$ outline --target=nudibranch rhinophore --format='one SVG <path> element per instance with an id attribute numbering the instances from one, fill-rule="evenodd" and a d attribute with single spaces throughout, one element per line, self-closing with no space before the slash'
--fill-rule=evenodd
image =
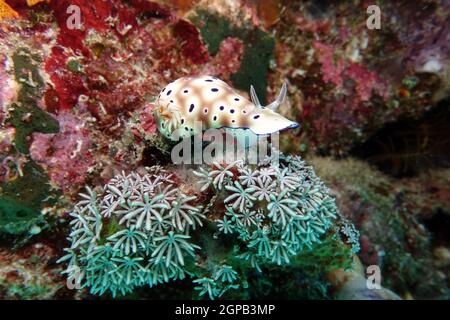
<path id="1" fill-rule="evenodd" d="M 154 109 L 154 113 L 160 133 L 171 139 L 173 131 L 178 130 L 178 137 L 186 137 L 200 133 L 199 131 L 214 128 L 250 129 L 255 135 L 268 135 L 289 128 L 298 128 L 299 124 L 289 120 L 274 111 L 284 101 L 287 90 L 285 83 L 277 99 L 266 107 L 260 104 L 253 86 L 250 89 L 251 101 L 243 97 L 225 82 L 213 76 L 202 75 L 200 76 L 186 76 L 173 81 L 163 88 L 157 98 Z"/>

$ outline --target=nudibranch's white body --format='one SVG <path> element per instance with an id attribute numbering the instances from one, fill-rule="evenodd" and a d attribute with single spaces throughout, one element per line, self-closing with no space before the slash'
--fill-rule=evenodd
<path id="1" fill-rule="evenodd" d="M 199 131 L 214 128 L 248 129 L 258 135 L 271 134 L 287 128 L 295 128 L 299 126 L 296 122 L 292 122 L 274 111 L 283 101 L 286 94 L 286 88 L 284 84 L 279 96 L 276 101 L 266 107 L 260 105 L 253 87 L 251 87 L 251 101 L 243 97 L 225 82 L 215 77 L 204 75 L 200 76 L 189 76 L 180 78 L 163 88 L 156 101 L 154 111 L 159 131 L 165 136 L 169 138 L 176 129 L 179 137 L 185 137 L 200 133 Z"/>

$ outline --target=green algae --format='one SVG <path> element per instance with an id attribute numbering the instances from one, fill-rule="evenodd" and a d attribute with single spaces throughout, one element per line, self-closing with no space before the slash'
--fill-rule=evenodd
<path id="1" fill-rule="evenodd" d="M 233 29 L 228 19 L 224 17 L 214 14 L 206 10 L 198 10 L 195 16 L 190 17 L 190 19 L 200 30 L 201 35 L 203 40 L 206 44 L 210 55 L 215 55 L 219 50 L 220 44 L 225 38 L 233 35 Z"/>
<path id="2" fill-rule="evenodd" d="M 18 48 L 13 55 L 14 71 L 16 81 L 21 84 L 17 101 L 10 106 L 10 118 L 6 121 L 16 129 L 14 142 L 17 151 L 23 154 L 28 154 L 31 141 L 32 132 L 51 133 L 59 132 L 59 123 L 52 116 L 39 108 L 37 101 L 42 98 L 42 94 L 45 84 L 39 73 L 37 65 L 41 62 L 39 57 L 30 53 L 27 48 Z M 23 174 L 13 180 L 6 182 L 0 186 L 1 191 L 0 198 L 0 234 L 19 235 L 26 233 L 32 234 L 36 226 L 45 224 L 41 211 L 43 204 L 49 193 L 50 189 L 47 175 L 42 168 L 29 158 L 22 170 Z"/>
<path id="3" fill-rule="evenodd" d="M 25 284 L 13 284 L 8 287 L 6 293 L 6 297 L 22 300 L 50 299 L 55 288 L 55 287 L 51 285 L 34 283 L 30 284 L 29 283 Z"/>
<path id="4" fill-rule="evenodd" d="M 67 68 L 71 71 L 75 73 L 81 73 L 82 71 L 82 66 L 79 61 L 72 59 L 67 62 Z"/>
<path id="5" fill-rule="evenodd" d="M 313 247 L 305 249 L 292 259 L 292 265 L 311 275 L 321 275 L 335 270 L 342 269 L 347 270 L 351 269 L 353 260 L 351 250 L 343 242 L 339 240 L 336 234 L 332 234 L 323 239 L 321 243 L 316 243 Z"/>
<path id="6" fill-rule="evenodd" d="M 44 82 L 37 69 L 37 65 L 40 61 L 38 56 L 31 54 L 26 48 L 19 48 L 13 55 L 14 68 L 16 81 L 21 84 L 21 88 L 18 94 L 18 102 L 11 104 L 10 119 L 7 121 L 16 129 L 15 140 L 15 146 L 18 151 L 24 154 L 28 154 L 31 141 L 30 135 L 34 132 L 49 133 L 57 133 L 59 129 L 58 121 L 49 114 L 38 107 L 37 102 L 41 97 L 44 86 Z"/>
<path id="7" fill-rule="evenodd" d="M 215 55 L 218 51 L 221 43 L 225 38 L 230 37 L 239 38 L 244 44 L 244 52 L 240 68 L 237 72 L 231 75 L 231 81 L 236 88 L 246 91 L 253 85 L 258 95 L 260 102 L 266 104 L 267 73 L 268 74 L 270 62 L 273 56 L 273 52 L 275 44 L 275 40 L 269 33 L 265 32 L 260 29 L 249 26 L 239 27 L 233 25 L 227 18 L 206 10 L 198 10 L 195 16 L 191 16 L 190 19 L 199 29 L 203 40 L 206 44 L 210 55 Z"/>
<path id="8" fill-rule="evenodd" d="M 41 211 L 43 202 L 46 198 L 49 192 L 48 178 L 41 168 L 31 161 L 24 164 L 23 175 L 15 179 L 0 186 L 2 191 L 0 197 L 0 233 L 4 233 L 12 235 L 19 235 L 30 231 L 31 228 L 37 225 L 41 225 L 45 223 Z"/>
<path id="9" fill-rule="evenodd" d="M 41 222 L 41 217 L 35 211 L 19 202 L 11 199 L 7 197 L 0 197 L 0 232 L 15 235 L 21 234 L 28 231 L 35 225 Z"/>

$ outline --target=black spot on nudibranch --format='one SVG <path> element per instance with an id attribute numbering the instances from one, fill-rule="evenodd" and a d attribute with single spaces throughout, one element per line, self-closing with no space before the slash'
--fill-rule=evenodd
<path id="1" fill-rule="evenodd" d="M 239 98 L 234 98 L 235 101 L 239 101 Z"/>
<path id="2" fill-rule="evenodd" d="M 260 115 L 256 115 L 252 118 L 256 120 L 257 119 L 261 116 Z"/>
<path id="3" fill-rule="evenodd" d="M 233 119 L 232 122 L 233 123 L 235 123 L 237 121 Z"/>
<path id="4" fill-rule="evenodd" d="M 194 104 L 191 104 L 189 108 L 189 112 L 192 112 L 194 108 Z"/>
<path id="5" fill-rule="evenodd" d="M 219 108 L 222 112 L 224 110 L 224 106 L 220 106 L 221 107 Z"/>
<path id="6" fill-rule="evenodd" d="M 188 90 L 184 90 L 183 93 L 188 93 Z"/>
<path id="7" fill-rule="evenodd" d="M 204 113 L 207 114 L 208 112 L 208 108 L 204 108 Z"/>
<path id="8" fill-rule="evenodd" d="M 185 130 L 188 131 L 190 129 L 187 127 L 185 127 Z"/>
<path id="9" fill-rule="evenodd" d="M 230 112 L 231 113 L 233 114 L 235 111 L 234 109 L 231 109 Z"/>
<path id="10" fill-rule="evenodd" d="M 216 88 L 212 88 L 211 91 L 213 92 L 217 92 L 220 91 Z"/>
<path id="11" fill-rule="evenodd" d="M 173 103 L 175 101 L 171 100 L 170 99 L 170 103 Z"/>
<path id="12" fill-rule="evenodd" d="M 204 80 L 207 82 L 213 82 L 213 80 L 209 79 Z"/>
<path id="13" fill-rule="evenodd" d="M 247 112 L 245 110 L 241 110 L 243 111 L 241 112 L 245 114 Z"/>
<path id="14" fill-rule="evenodd" d="M 167 92 L 167 96 L 169 96 L 171 94 L 172 90 L 170 90 Z"/>
<path id="15" fill-rule="evenodd" d="M 184 121 L 186 120 L 182 119 L 181 120 L 181 124 L 184 124 Z"/>
<path id="16" fill-rule="evenodd" d="M 217 116 L 214 116 L 213 119 L 215 122 L 217 120 Z"/>
<path id="17" fill-rule="evenodd" d="M 164 92 L 166 88 L 164 88 L 163 87 L 162 92 Z"/>

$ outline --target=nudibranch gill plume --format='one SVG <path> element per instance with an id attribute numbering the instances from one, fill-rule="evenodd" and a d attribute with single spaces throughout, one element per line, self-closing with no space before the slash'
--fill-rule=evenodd
<path id="1" fill-rule="evenodd" d="M 250 129 L 255 135 L 268 135 L 286 129 L 299 127 L 298 123 L 289 120 L 274 111 L 284 101 L 287 91 L 286 84 L 283 85 L 280 93 L 276 100 L 267 106 L 261 106 L 252 85 L 250 89 L 251 101 L 242 96 L 225 82 L 213 76 L 202 75 L 200 76 L 188 76 L 180 78 L 170 83 L 162 89 L 156 100 L 154 112 L 160 134 L 170 139 L 176 129 L 179 137 L 187 137 L 201 133 L 197 131 L 213 128 Z M 202 124 L 199 129 L 198 123 Z"/>

